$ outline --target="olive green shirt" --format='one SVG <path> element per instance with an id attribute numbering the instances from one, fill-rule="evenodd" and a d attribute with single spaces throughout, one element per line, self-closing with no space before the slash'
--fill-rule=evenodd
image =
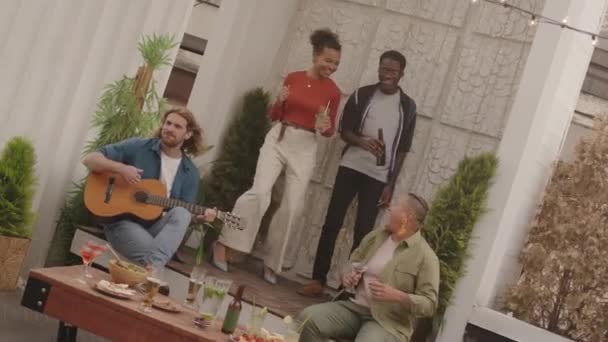
<path id="1" fill-rule="evenodd" d="M 406 240 L 400 242 L 395 250 L 393 257 L 386 265 L 378 277 L 381 282 L 387 284 L 408 294 L 408 303 L 389 302 L 374 300 L 369 301 L 371 314 L 378 323 L 389 332 L 402 340 L 409 341 L 414 329 L 417 318 L 422 317 L 431 317 L 436 310 L 438 298 L 439 278 L 439 264 L 437 256 L 419 232 L 417 232 Z M 382 229 L 377 229 L 366 235 L 351 257 L 351 262 L 361 262 L 366 263 L 387 238 L 391 235 Z"/>

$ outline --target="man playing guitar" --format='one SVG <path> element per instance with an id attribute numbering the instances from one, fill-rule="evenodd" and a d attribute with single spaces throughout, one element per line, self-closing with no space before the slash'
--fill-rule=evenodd
<path id="1" fill-rule="evenodd" d="M 86 155 L 82 162 L 92 173 L 114 173 L 132 186 L 137 186 L 142 179 L 159 179 L 165 186 L 168 197 L 191 203 L 195 201 L 198 189 L 199 177 L 198 170 L 189 156 L 195 156 L 203 152 L 202 131 L 191 112 L 185 108 L 175 108 L 169 110 L 164 114 L 162 126 L 153 138 L 133 138 L 114 144 L 106 145 L 99 150 Z M 205 221 L 210 222 L 215 220 L 217 213 L 216 209 L 205 209 L 202 215 L 193 216 L 188 210 L 182 207 L 174 207 L 157 220 L 148 224 L 129 219 L 121 219 L 104 226 L 105 235 L 113 247 L 124 256 L 145 266 L 161 270 L 178 249 L 191 221 L 201 222 Z"/>

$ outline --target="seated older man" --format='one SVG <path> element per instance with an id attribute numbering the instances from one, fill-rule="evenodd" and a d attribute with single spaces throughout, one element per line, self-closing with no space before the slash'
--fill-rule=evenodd
<path id="1" fill-rule="evenodd" d="M 439 283 L 439 264 L 437 256 L 419 232 L 429 207 L 423 199 L 415 194 L 410 194 L 390 208 L 390 217 L 385 229 L 377 229 L 368 234 L 351 256 L 350 262 L 364 266 L 348 270 L 342 277 L 343 287 L 355 289 L 356 293 L 353 299 L 313 305 L 303 310 L 299 317 L 303 321 L 307 319 L 300 338 L 300 342 L 325 341 L 329 338 L 342 338 L 353 339 L 357 342 L 378 341 L 409 341 L 418 317 L 431 317 L 436 309 Z"/>

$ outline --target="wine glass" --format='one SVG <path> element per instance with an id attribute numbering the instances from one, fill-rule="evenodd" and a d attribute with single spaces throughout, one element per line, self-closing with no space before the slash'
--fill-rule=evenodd
<path id="1" fill-rule="evenodd" d="M 104 246 L 100 245 L 94 243 L 94 242 L 90 240 L 80 247 L 80 253 L 83 263 L 83 271 L 81 275 L 78 279 L 78 281 L 84 284 L 87 284 L 87 279 L 93 278 L 89 271 L 89 267 L 95 259 L 98 256 L 104 253 L 108 249 Z"/>

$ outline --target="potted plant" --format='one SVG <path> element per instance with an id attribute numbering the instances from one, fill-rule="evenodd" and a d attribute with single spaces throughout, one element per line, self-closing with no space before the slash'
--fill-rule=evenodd
<path id="1" fill-rule="evenodd" d="M 479 155 L 467 157 L 461 160 L 455 173 L 436 193 L 424 223 L 422 233 L 439 258 L 440 264 L 440 283 L 438 308 L 432 320 L 423 319 L 419 320 L 415 332 L 411 339 L 412 342 L 420 342 L 427 341 L 429 336 L 432 341 L 443 323 L 443 316 L 452 299 L 452 295 L 458 281 L 466 273 L 465 264 L 468 254 L 468 249 L 473 229 L 479 218 L 486 210 L 486 200 L 498 163 L 497 157 L 492 153 L 483 153 Z"/>
<path id="2" fill-rule="evenodd" d="M 239 112 L 235 115 L 227 129 L 219 146 L 220 150 L 217 158 L 213 163 L 210 172 L 201 178 L 198 201 L 208 207 L 217 207 L 223 210 L 231 210 L 239 196 L 252 186 L 260 149 L 263 144 L 265 136 L 271 126 L 267 114 L 270 100 L 268 93 L 261 88 L 256 88 L 247 92 L 244 96 L 242 106 Z M 207 229 L 199 249 L 199 258 L 210 246 L 212 241 L 216 240 L 221 233 L 222 225 L 216 222 L 212 229 Z M 239 253 L 229 250 L 229 258 L 232 263 L 239 257 Z"/>
<path id="3" fill-rule="evenodd" d="M 34 218 L 34 214 L 31 209 L 36 179 L 34 173 L 36 158 L 34 148 L 31 142 L 24 137 L 15 137 L 7 142 L 0 158 L 0 270 L 2 270 L 2 277 L 0 277 L 0 290 L 15 290 L 20 270 L 30 245 L 31 239 L 31 229 Z"/>

